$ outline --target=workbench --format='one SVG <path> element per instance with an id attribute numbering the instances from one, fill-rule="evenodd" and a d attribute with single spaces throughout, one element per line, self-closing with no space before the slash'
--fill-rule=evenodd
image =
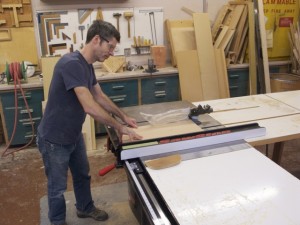
<path id="1" fill-rule="evenodd" d="M 283 151 L 284 142 L 295 139 L 300 138 L 300 90 L 295 91 L 291 91 L 265 94 L 232 98 L 198 102 L 193 103 L 196 105 L 201 104 L 208 104 L 213 108 L 215 112 L 209 114 L 225 126 L 243 124 L 255 121 L 263 127 L 266 127 L 266 135 L 262 137 L 253 138 L 246 141 L 253 146 L 265 145 L 270 144 L 274 144 L 273 162 L 274 161 L 280 165 L 281 156 Z"/>
<path id="2" fill-rule="evenodd" d="M 169 138 L 164 131 L 165 127 L 161 128 L 165 139 L 150 140 L 149 146 L 141 146 L 136 144 L 122 149 L 121 160 L 124 160 L 124 167 L 128 177 L 129 193 L 129 202 L 133 212 L 141 225 L 182 224 L 186 225 L 203 224 L 212 225 L 227 224 L 231 225 L 250 224 L 268 225 L 279 224 L 300 224 L 300 217 L 298 213 L 300 206 L 300 181 L 261 153 L 251 146 L 275 143 L 280 143 L 300 137 L 300 104 L 298 100 L 300 96 L 300 91 L 289 91 L 291 92 L 274 93 L 198 102 L 193 102 L 194 106 L 210 104 L 214 111 L 209 115 L 224 127 L 230 129 L 255 123 L 265 129 L 263 134 L 241 140 L 234 140 L 221 130 L 210 130 L 202 137 L 198 138 L 197 128 L 192 130 L 189 136 L 175 136 L 169 131 Z M 156 169 L 148 166 L 149 161 L 164 158 L 170 154 L 180 155 L 182 162 L 160 169 Z M 282 148 L 274 150 L 279 164 Z M 141 106 L 143 111 L 155 106 Z M 130 116 L 132 111 L 129 106 L 126 111 Z M 178 126 L 178 132 L 183 131 L 184 127 Z M 156 126 L 155 133 L 161 133 Z M 215 142 L 219 136 L 222 141 Z M 172 129 L 176 129 L 176 125 L 172 125 Z M 183 122 L 174 122 L 180 124 Z M 147 125 L 141 124 L 142 127 Z"/>

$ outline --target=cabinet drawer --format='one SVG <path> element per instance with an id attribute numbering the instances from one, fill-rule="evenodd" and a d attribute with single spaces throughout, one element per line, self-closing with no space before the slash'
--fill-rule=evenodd
<path id="1" fill-rule="evenodd" d="M 43 100 L 43 89 L 38 89 L 32 90 L 25 91 L 25 98 L 27 102 L 29 110 L 28 112 L 25 102 L 22 95 L 18 90 L 17 98 L 17 102 L 18 106 L 16 111 L 14 92 L 9 92 L 1 93 L 0 97 L 2 106 L 2 114 L 5 126 L 5 129 L 7 133 L 8 142 L 11 138 L 12 134 L 14 130 L 15 118 L 15 113 L 17 110 L 17 120 L 15 134 L 13 139 L 10 145 L 17 145 L 26 144 L 31 138 L 31 137 L 36 135 L 36 131 L 42 116 L 42 108 L 41 103 Z M 33 122 L 34 128 L 34 132 L 32 132 L 32 124 Z M 30 120 L 29 111 L 32 117 L 32 121 Z"/>
<path id="2" fill-rule="evenodd" d="M 120 107 L 122 107 L 138 105 L 138 81 L 136 80 L 128 80 L 126 81 L 106 82 L 101 82 L 100 85 L 105 94 L 117 105 Z"/>
<path id="3" fill-rule="evenodd" d="M 173 75 L 175 76 L 168 76 L 156 78 L 145 78 L 141 80 L 141 86 L 142 92 L 141 90 L 142 95 L 141 98 L 142 104 L 149 104 L 163 102 L 175 101 L 179 100 L 179 80 L 177 75 Z"/>
<path id="4" fill-rule="evenodd" d="M 248 95 L 249 91 L 249 72 L 248 68 L 244 69 L 240 69 L 228 70 L 228 79 L 230 92 L 230 96 L 233 97 L 243 96 Z"/>

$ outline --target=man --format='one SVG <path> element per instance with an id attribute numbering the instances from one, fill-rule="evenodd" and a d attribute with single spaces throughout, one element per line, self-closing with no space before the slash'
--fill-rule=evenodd
<path id="1" fill-rule="evenodd" d="M 94 21 L 88 30 L 86 42 L 82 50 L 64 55 L 57 63 L 54 69 L 53 76 L 49 90 L 49 94 L 45 111 L 41 122 L 38 128 L 37 141 L 38 148 L 42 155 L 45 167 L 45 171 L 48 181 L 48 199 L 49 211 L 48 216 L 51 224 L 56 225 L 66 224 L 65 220 L 66 216 L 66 208 L 64 194 L 67 188 L 67 180 L 68 168 L 70 168 L 73 180 L 73 185 L 76 201 L 77 217 L 84 218 L 90 217 L 96 220 L 103 221 L 109 217 L 106 212 L 95 207 L 91 194 L 90 183 L 89 166 L 83 137 L 81 132 L 86 113 L 101 123 L 108 125 L 115 128 L 120 139 L 123 135 L 127 135 L 132 139 L 141 139 L 142 137 L 135 133 L 130 127 L 137 128 L 136 120 L 126 115 L 103 93 L 96 79 L 92 64 L 97 61 L 102 62 L 113 54 L 115 48 L 120 39 L 120 34 L 110 23 L 102 21 Z M 120 118 L 127 125 L 122 125 L 109 114 L 111 113 Z"/>

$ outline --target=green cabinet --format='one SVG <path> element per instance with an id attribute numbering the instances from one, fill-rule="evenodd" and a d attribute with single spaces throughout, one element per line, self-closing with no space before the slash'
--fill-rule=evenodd
<path id="1" fill-rule="evenodd" d="M 119 81 L 105 82 L 100 82 L 100 85 L 103 91 L 116 105 L 120 107 L 133 106 L 138 105 L 138 81 L 137 79 L 134 79 L 130 80 Z"/>
<path id="2" fill-rule="evenodd" d="M 177 74 L 173 74 L 175 75 L 171 75 L 154 78 L 142 78 L 141 81 L 141 104 L 150 104 L 163 102 L 178 101 L 180 97 L 179 96 L 179 79 Z"/>
<path id="3" fill-rule="evenodd" d="M 2 122 L 6 136 L 6 142 L 8 143 L 12 136 L 13 132 L 15 132 L 14 136 L 11 143 L 12 146 L 26 144 L 31 140 L 32 136 L 36 137 L 36 130 L 42 116 L 42 107 L 41 103 L 43 100 L 43 88 L 37 89 L 28 89 L 24 90 L 24 97 L 23 97 L 22 93 L 18 89 L 17 93 L 16 102 L 14 91 L 3 92 L 0 94 L 1 110 L 1 114 Z M 15 119 L 15 112 L 17 112 L 17 119 Z M 32 130 L 32 123 L 34 126 L 34 130 Z M 25 96 L 26 102 L 25 102 L 24 98 Z M 31 118 L 29 117 L 31 113 Z"/>
<path id="4" fill-rule="evenodd" d="M 240 69 L 229 69 L 228 72 L 228 81 L 229 85 L 230 97 L 234 97 L 243 96 L 249 95 L 249 69 L 247 68 L 242 68 Z"/>

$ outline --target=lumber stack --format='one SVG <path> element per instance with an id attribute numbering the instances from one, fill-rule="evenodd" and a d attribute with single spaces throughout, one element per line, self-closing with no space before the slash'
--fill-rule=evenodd
<path id="1" fill-rule="evenodd" d="M 300 75 L 300 34 L 299 21 L 298 21 L 295 28 L 294 24 L 290 24 L 290 27 L 288 35 L 289 40 L 290 44 L 291 54 L 290 53 L 292 65 L 292 71 L 295 75 L 296 74 Z"/>
<path id="2" fill-rule="evenodd" d="M 215 48 L 219 48 L 223 50 L 225 54 L 227 64 L 240 64 L 244 62 L 245 56 L 246 51 L 248 43 L 248 32 L 249 28 L 248 17 L 248 7 L 247 2 L 233 1 L 225 5 L 221 8 L 213 25 L 212 30 L 212 35 L 214 46 Z"/>

